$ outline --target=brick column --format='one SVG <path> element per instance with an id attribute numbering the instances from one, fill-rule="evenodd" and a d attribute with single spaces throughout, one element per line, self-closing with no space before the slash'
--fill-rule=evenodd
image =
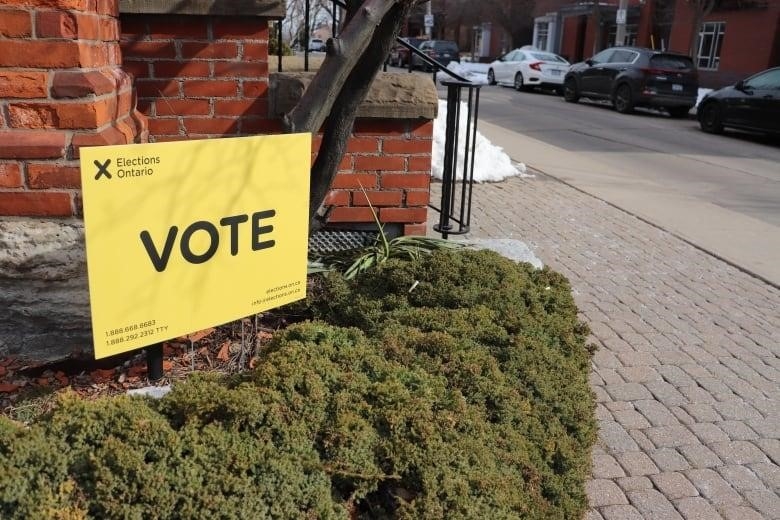
<path id="1" fill-rule="evenodd" d="M 78 151 L 80 146 L 130 143 L 144 141 L 146 135 L 145 118 L 135 111 L 131 79 L 121 68 L 116 0 L 23 0 L 0 4 L 0 216 L 63 216 L 80 215 L 81 209 Z"/>

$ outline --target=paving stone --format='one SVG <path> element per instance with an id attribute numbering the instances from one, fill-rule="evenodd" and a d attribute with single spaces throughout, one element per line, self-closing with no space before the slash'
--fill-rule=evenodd
<path id="1" fill-rule="evenodd" d="M 653 450 L 656 448 L 652 441 L 649 440 L 642 430 L 635 429 L 633 430 L 629 430 L 629 434 L 631 438 L 635 441 L 641 451 L 648 452 Z"/>
<path id="2" fill-rule="evenodd" d="M 658 373 L 669 383 L 677 387 L 686 387 L 695 385 L 695 381 L 686 373 L 680 368 L 671 364 L 663 364 L 657 368 Z"/>
<path id="3" fill-rule="evenodd" d="M 697 422 L 717 422 L 722 421 L 722 419 L 713 406 L 709 404 L 699 403 L 692 403 L 681 406 L 688 414 L 695 418 Z M 712 402 L 714 402 L 713 398 Z"/>
<path id="4" fill-rule="evenodd" d="M 677 449 L 686 459 L 693 468 L 700 469 L 714 467 L 723 465 L 723 463 L 716 454 L 705 445 L 697 444 L 693 444 L 689 445 L 681 446 Z"/>
<path id="5" fill-rule="evenodd" d="M 639 476 L 637 477 L 624 477 L 616 479 L 616 482 L 622 490 L 626 492 L 648 490 L 653 489 L 653 482 L 644 476 Z"/>
<path id="6" fill-rule="evenodd" d="M 674 416 L 679 420 L 679 422 L 685 425 L 690 425 L 696 423 L 697 421 L 685 411 L 685 410 L 678 406 L 673 406 L 669 408 L 669 409 Z"/>
<path id="7" fill-rule="evenodd" d="M 604 388 L 609 395 L 616 401 L 634 401 L 642 399 L 650 399 L 653 397 L 646 387 L 638 383 L 621 383 L 619 384 L 606 385 Z"/>
<path id="8" fill-rule="evenodd" d="M 741 399 L 739 400 L 732 400 L 715 403 L 713 406 L 720 415 L 726 420 L 735 420 L 742 421 L 753 418 L 760 418 L 761 414 L 748 403 Z"/>
<path id="9" fill-rule="evenodd" d="M 594 354 L 592 360 L 595 366 L 602 368 L 608 368 L 615 369 L 621 367 L 622 365 L 618 358 L 615 355 L 615 354 L 605 349 L 598 349 Z M 590 325 L 592 328 L 592 322 Z"/>
<path id="10" fill-rule="evenodd" d="M 616 483 L 611 480 L 605 479 L 596 479 L 586 482 L 586 490 L 591 507 L 600 507 L 609 505 L 624 504 L 628 504 L 626 497 Z"/>
<path id="11" fill-rule="evenodd" d="M 691 483 L 695 486 L 702 496 L 706 498 L 716 505 L 741 505 L 743 500 L 741 496 L 716 472 L 711 469 L 696 469 L 686 471 L 685 474 Z"/>
<path id="12" fill-rule="evenodd" d="M 728 435 L 731 440 L 754 440 L 758 439 L 758 435 L 743 421 L 738 421 L 733 420 L 729 421 L 722 421 L 715 424 L 724 431 Z"/>
<path id="13" fill-rule="evenodd" d="M 687 399 L 672 385 L 664 381 L 650 381 L 644 384 L 654 397 L 667 406 L 680 406 L 688 403 Z"/>
<path id="14" fill-rule="evenodd" d="M 650 456 L 661 471 L 668 472 L 680 471 L 692 468 L 691 467 L 684 457 L 678 453 L 674 448 L 663 448 L 662 449 L 654 450 L 648 452 Z"/>
<path id="15" fill-rule="evenodd" d="M 677 447 L 686 445 L 697 444 L 699 440 L 684 426 L 680 425 L 678 426 L 664 426 L 652 427 L 645 430 L 645 433 L 656 447 Z"/>
<path id="16" fill-rule="evenodd" d="M 677 388 L 680 392 L 690 403 L 697 404 L 708 404 L 716 402 L 711 393 L 698 386 L 685 386 Z M 718 420 L 720 420 L 719 416 Z"/>
<path id="17" fill-rule="evenodd" d="M 597 403 L 595 414 L 597 420 L 604 421 L 613 421 L 615 420 L 612 414 L 606 407 L 603 403 Z"/>
<path id="18" fill-rule="evenodd" d="M 646 420 L 644 416 L 635 410 L 623 410 L 621 411 L 615 411 L 613 414 L 615 420 L 627 429 L 641 429 L 649 427 L 650 423 Z"/>
<path id="19" fill-rule="evenodd" d="M 595 387 L 593 389 L 595 396 L 596 402 L 607 402 L 613 400 L 606 392 L 603 387 Z"/>
<path id="20" fill-rule="evenodd" d="M 655 400 L 640 400 L 633 403 L 635 408 L 654 426 L 665 426 L 678 425 L 679 421 L 670 411 L 665 405 Z"/>
<path id="21" fill-rule="evenodd" d="M 709 444 L 710 449 L 717 454 L 722 461 L 726 464 L 744 464 L 766 462 L 768 457 L 755 445 L 747 441 L 730 441 L 728 442 L 718 442 Z"/>
<path id="22" fill-rule="evenodd" d="M 776 464 L 780 464 L 780 440 L 774 439 L 759 439 L 753 442 L 760 448 L 766 456 Z"/>
<path id="23" fill-rule="evenodd" d="M 758 464 L 751 464 L 747 466 L 766 484 L 768 488 L 780 493 L 780 468 L 777 464 L 771 463 L 760 463 Z"/>
<path id="24" fill-rule="evenodd" d="M 625 429 L 619 423 L 612 421 L 604 421 L 599 424 L 599 436 L 612 453 L 619 453 L 627 451 L 634 451 L 638 450 L 638 446 Z"/>
<path id="25" fill-rule="evenodd" d="M 605 407 L 612 412 L 622 410 L 632 410 L 635 408 L 631 402 L 623 401 L 611 401 L 603 404 Z"/>
<path id="26" fill-rule="evenodd" d="M 723 519 L 726 520 L 765 520 L 764 516 L 759 513 L 753 508 L 744 506 L 723 506 L 720 511 Z"/>
<path id="27" fill-rule="evenodd" d="M 729 436 L 714 424 L 710 423 L 697 423 L 688 426 L 695 436 L 704 444 L 708 444 L 718 442 L 729 442 Z"/>
<path id="28" fill-rule="evenodd" d="M 750 419 L 746 421 L 746 424 L 762 438 L 767 438 L 780 439 L 780 415 L 775 417 L 759 418 Z"/>
<path id="29" fill-rule="evenodd" d="M 601 512 L 604 520 L 644 520 L 642 516 L 635 507 L 628 505 L 614 505 L 612 506 L 607 506 L 601 509 Z"/>
<path id="30" fill-rule="evenodd" d="M 585 520 L 603 520 L 604 518 L 599 512 L 599 511 L 591 509 L 587 513 L 586 511 Z"/>
<path id="31" fill-rule="evenodd" d="M 610 368 L 597 368 L 596 371 L 598 375 L 603 381 L 604 385 L 608 385 L 619 384 L 625 383 L 625 381 L 618 372 L 617 370 Z"/>
<path id="32" fill-rule="evenodd" d="M 694 497 L 699 495 L 699 493 L 683 474 L 679 472 L 665 472 L 649 476 L 656 488 L 668 498 L 672 500 L 688 497 Z"/>
<path id="33" fill-rule="evenodd" d="M 659 365 L 659 362 L 653 354 L 641 352 L 622 352 L 617 354 L 618 358 L 625 367 L 653 366 Z M 647 340 L 644 341 L 648 343 Z"/>
<path id="34" fill-rule="evenodd" d="M 625 472 L 615 459 L 615 458 L 608 454 L 603 452 L 598 453 L 594 452 L 592 456 L 593 465 L 592 476 L 598 479 L 611 479 L 625 476 Z"/>
<path id="35" fill-rule="evenodd" d="M 656 520 L 682 520 L 682 518 L 668 499 L 658 491 L 651 489 L 652 490 L 636 491 L 628 493 L 628 497 L 632 505 L 642 514 L 644 518 Z"/>
<path id="36" fill-rule="evenodd" d="M 780 518 L 780 498 L 777 493 L 765 489 L 763 490 L 751 490 L 744 493 L 749 503 L 768 518 Z"/>
<path id="37" fill-rule="evenodd" d="M 654 368 L 647 366 L 628 366 L 618 369 L 618 372 L 623 379 L 627 382 L 645 383 L 651 381 L 661 381 L 663 380 L 661 376 Z"/>
<path id="38" fill-rule="evenodd" d="M 685 498 L 675 501 L 675 505 L 679 511 L 686 520 L 719 520 L 722 518 L 718 511 L 706 500 L 701 498 L 693 497 L 691 498 Z"/>
<path id="39" fill-rule="evenodd" d="M 625 470 L 629 476 L 639 476 L 655 474 L 659 472 L 659 469 L 648 455 L 642 452 L 626 452 L 616 456 L 617 460 Z"/>
<path id="40" fill-rule="evenodd" d="M 740 492 L 751 490 L 756 490 L 767 489 L 765 484 L 747 465 L 727 465 L 715 468 L 718 473 L 736 490 Z"/>

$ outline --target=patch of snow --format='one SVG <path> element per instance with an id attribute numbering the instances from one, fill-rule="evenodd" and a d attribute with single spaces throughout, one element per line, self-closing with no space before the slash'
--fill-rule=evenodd
<path id="1" fill-rule="evenodd" d="M 468 239 L 461 241 L 468 247 L 474 249 L 488 249 L 496 252 L 516 262 L 525 262 L 529 263 L 538 269 L 543 268 L 543 263 L 531 250 L 524 242 L 514 239 Z"/>
<path id="2" fill-rule="evenodd" d="M 127 395 L 136 396 L 145 396 L 157 399 L 161 398 L 168 394 L 171 390 L 171 385 L 159 386 L 161 387 L 149 386 L 145 387 L 136 389 L 131 389 L 127 391 Z"/>
<path id="3" fill-rule="evenodd" d="M 447 66 L 448 69 L 475 84 L 486 85 L 488 84 L 487 78 L 488 64 L 476 63 L 450 62 Z M 439 71 L 437 74 L 437 81 L 439 82 L 454 79 L 447 73 Z"/>
<path id="4" fill-rule="evenodd" d="M 494 145 L 477 130 L 474 160 L 474 182 L 497 182 L 513 176 L 534 177 L 527 173 L 525 164 L 512 161 L 502 148 Z M 438 115 L 434 122 L 432 154 L 432 177 L 442 180 L 445 140 L 447 105 L 446 101 L 439 99 Z M 456 163 L 457 168 L 456 175 L 458 179 L 462 178 L 465 152 L 467 107 L 465 102 L 461 102 L 457 156 Z"/>
<path id="5" fill-rule="evenodd" d="M 698 106 L 706 94 L 713 91 L 713 89 L 702 88 L 698 88 L 698 95 L 696 103 L 695 107 L 699 107 Z"/>

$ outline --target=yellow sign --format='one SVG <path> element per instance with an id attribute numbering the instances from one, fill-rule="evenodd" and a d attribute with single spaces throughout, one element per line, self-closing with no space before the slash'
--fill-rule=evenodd
<path id="1" fill-rule="evenodd" d="M 311 134 L 282 135 L 81 148 L 81 166 L 87 258 L 95 357 L 100 358 L 139 348 L 305 298 Z"/>

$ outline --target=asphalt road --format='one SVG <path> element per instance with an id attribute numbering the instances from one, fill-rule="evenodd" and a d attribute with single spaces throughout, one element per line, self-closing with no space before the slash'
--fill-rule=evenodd
<path id="1" fill-rule="evenodd" d="M 607 105 L 583 101 L 577 104 L 566 103 L 560 96 L 543 93 L 521 93 L 505 87 L 487 86 L 482 88 L 479 111 L 480 131 L 507 151 L 512 158 L 568 183 L 653 223 L 730 262 L 775 284 L 780 284 L 780 140 L 733 131 L 722 135 L 711 135 L 701 132 L 695 119 L 675 120 L 660 112 L 640 111 L 632 115 L 618 114 Z"/>

